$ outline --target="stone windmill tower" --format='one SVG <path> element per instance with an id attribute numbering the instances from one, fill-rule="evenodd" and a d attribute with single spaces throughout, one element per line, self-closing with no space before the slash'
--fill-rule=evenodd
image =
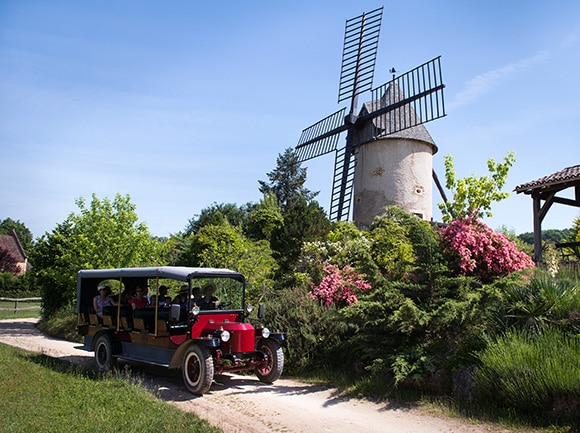
<path id="1" fill-rule="evenodd" d="M 428 221 L 432 215 L 432 156 L 437 150 L 435 143 L 425 128 L 423 123 L 445 116 L 440 61 L 438 57 L 372 90 L 372 81 L 383 8 L 346 21 L 346 26 L 339 94 L 339 102 L 350 99 L 350 111 L 346 114 L 346 107 L 303 130 L 296 151 L 300 162 L 335 151 L 335 163 L 330 218 L 334 220 L 348 220 L 354 188 L 353 220 L 360 228 L 370 225 L 375 216 L 383 212 L 386 206 L 396 204 Z M 371 90 L 372 98 L 357 112 L 357 95 Z M 345 147 L 338 147 L 339 135 L 347 131 Z"/>

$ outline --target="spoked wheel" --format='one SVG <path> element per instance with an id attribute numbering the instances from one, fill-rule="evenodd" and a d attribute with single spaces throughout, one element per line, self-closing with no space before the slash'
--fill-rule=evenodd
<path id="1" fill-rule="evenodd" d="M 270 339 L 265 339 L 258 345 L 258 349 L 265 353 L 267 356 L 267 362 L 263 365 L 255 369 L 255 373 L 259 380 L 265 383 L 272 383 L 279 379 L 282 373 L 284 364 L 284 357 L 281 345 L 278 341 Z"/>
<path id="2" fill-rule="evenodd" d="M 106 371 L 110 370 L 115 366 L 116 360 L 113 356 L 113 347 L 110 339 L 108 335 L 104 334 L 97 338 L 95 345 L 95 361 L 98 371 Z"/>
<path id="3" fill-rule="evenodd" d="M 214 372 L 214 368 L 212 356 L 208 349 L 197 344 L 192 344 L 186 351 L 183 361 L 182 370 L 184 383 L 187 389 L 193 394 L 202 395 L 210 389 L 213 380 Z"/>

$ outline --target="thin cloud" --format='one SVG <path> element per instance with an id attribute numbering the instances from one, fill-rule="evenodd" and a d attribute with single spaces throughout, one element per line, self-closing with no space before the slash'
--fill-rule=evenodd
<path id="1" fill-rule="evenodd" d="M 467 82 L 464 89 L 458 93 L 450 104 L 450 108 L 456 108 L 471 103 L 480 97 L 490 92 L 502 81 L 511 76 L 536 64 L 546 60 L 549 56 L 549 51 L 540 51 L 534 56 L 517 62 L 511 63 L 491 71 L 479 75 Z"/>

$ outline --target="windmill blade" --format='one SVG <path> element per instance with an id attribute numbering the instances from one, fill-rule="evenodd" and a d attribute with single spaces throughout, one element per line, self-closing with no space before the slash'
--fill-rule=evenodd
<path id="1" fill-rule="evenodd" d="M 344 119 L 346 108 L 343 108 L 309 127 L 303 130 L 300 138 L 295 150 L 298 157 L 298 162 L 302 162 L 332 152 L 336 149 L 340 133 L 347 129 L 344 123 Z"/>
<path id="2" fill-rule="evenodd" d="M 347 221 L 349 216 L 354 180 L 354 174 L 356 163 L 356 155 L 349 150 L 351 146 L 344 146 L 343 148 L 336 150 L 335 165 L 330 210 L 330 219 L 333 221 Z"/>
<path id="3" fill-rule="evenodd" d="M 355 96 L 367 90 L 371 90 L 383 10 L 382 7 L 346 21 L 344 42 L 338 99 L 339 103 L 348 99 L 355 99 Z M 351 105 L 350 113 L 354 114 L 356 107 L 356 100 Z"/>
<path id="4" fill-rule="evenodd" d="M 374 136 L 387 135 L 425 123 L 445 116 L 445 110 L 443 94 L 444 85 L 442 79 L 440 60 L 440 56 L 376 88 L 372 92 L 373 97 L 371 102 L 366 104 L 368 114 L 362 116 L 359 120 L 360 124 L 372 119 L 374 126 Z"/>

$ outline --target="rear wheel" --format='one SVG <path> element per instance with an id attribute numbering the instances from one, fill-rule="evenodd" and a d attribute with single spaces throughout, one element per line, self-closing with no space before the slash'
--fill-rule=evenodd
<path id="1" fill-rule="evenodd" d="M 210 390 L 214 374 L 214 368 L 212 356 L 208 349 L 197 344 L 193 344 L 186 349 L 183 361 L 182 370 L 184 383 L 187 389 L 193 394 L 202 395 Z"/>
<path id="2" fill-rule="evenodd" d="M 284 364 L 284 357 L 281 345 L 278 341 L 270 339 L 265 339 L 260 342 L 257 349 L 265 353 L 267 357 L 267 362 L 266 362 L 255 370 L 256 375 L 261 382 L 268 383 L 272 383 L 279 379 L 282 373 Z"/>
<path id="3" fill-rule="evenodd" d="M 110 370 L 115 366 L 116 360 L 113 356 L 113 348 L 111 340 L 107 334 L 102 334 L 104 335 L 99 336 L 95 344 L 95 361 L 98 371 L 106 371 Z"/>

